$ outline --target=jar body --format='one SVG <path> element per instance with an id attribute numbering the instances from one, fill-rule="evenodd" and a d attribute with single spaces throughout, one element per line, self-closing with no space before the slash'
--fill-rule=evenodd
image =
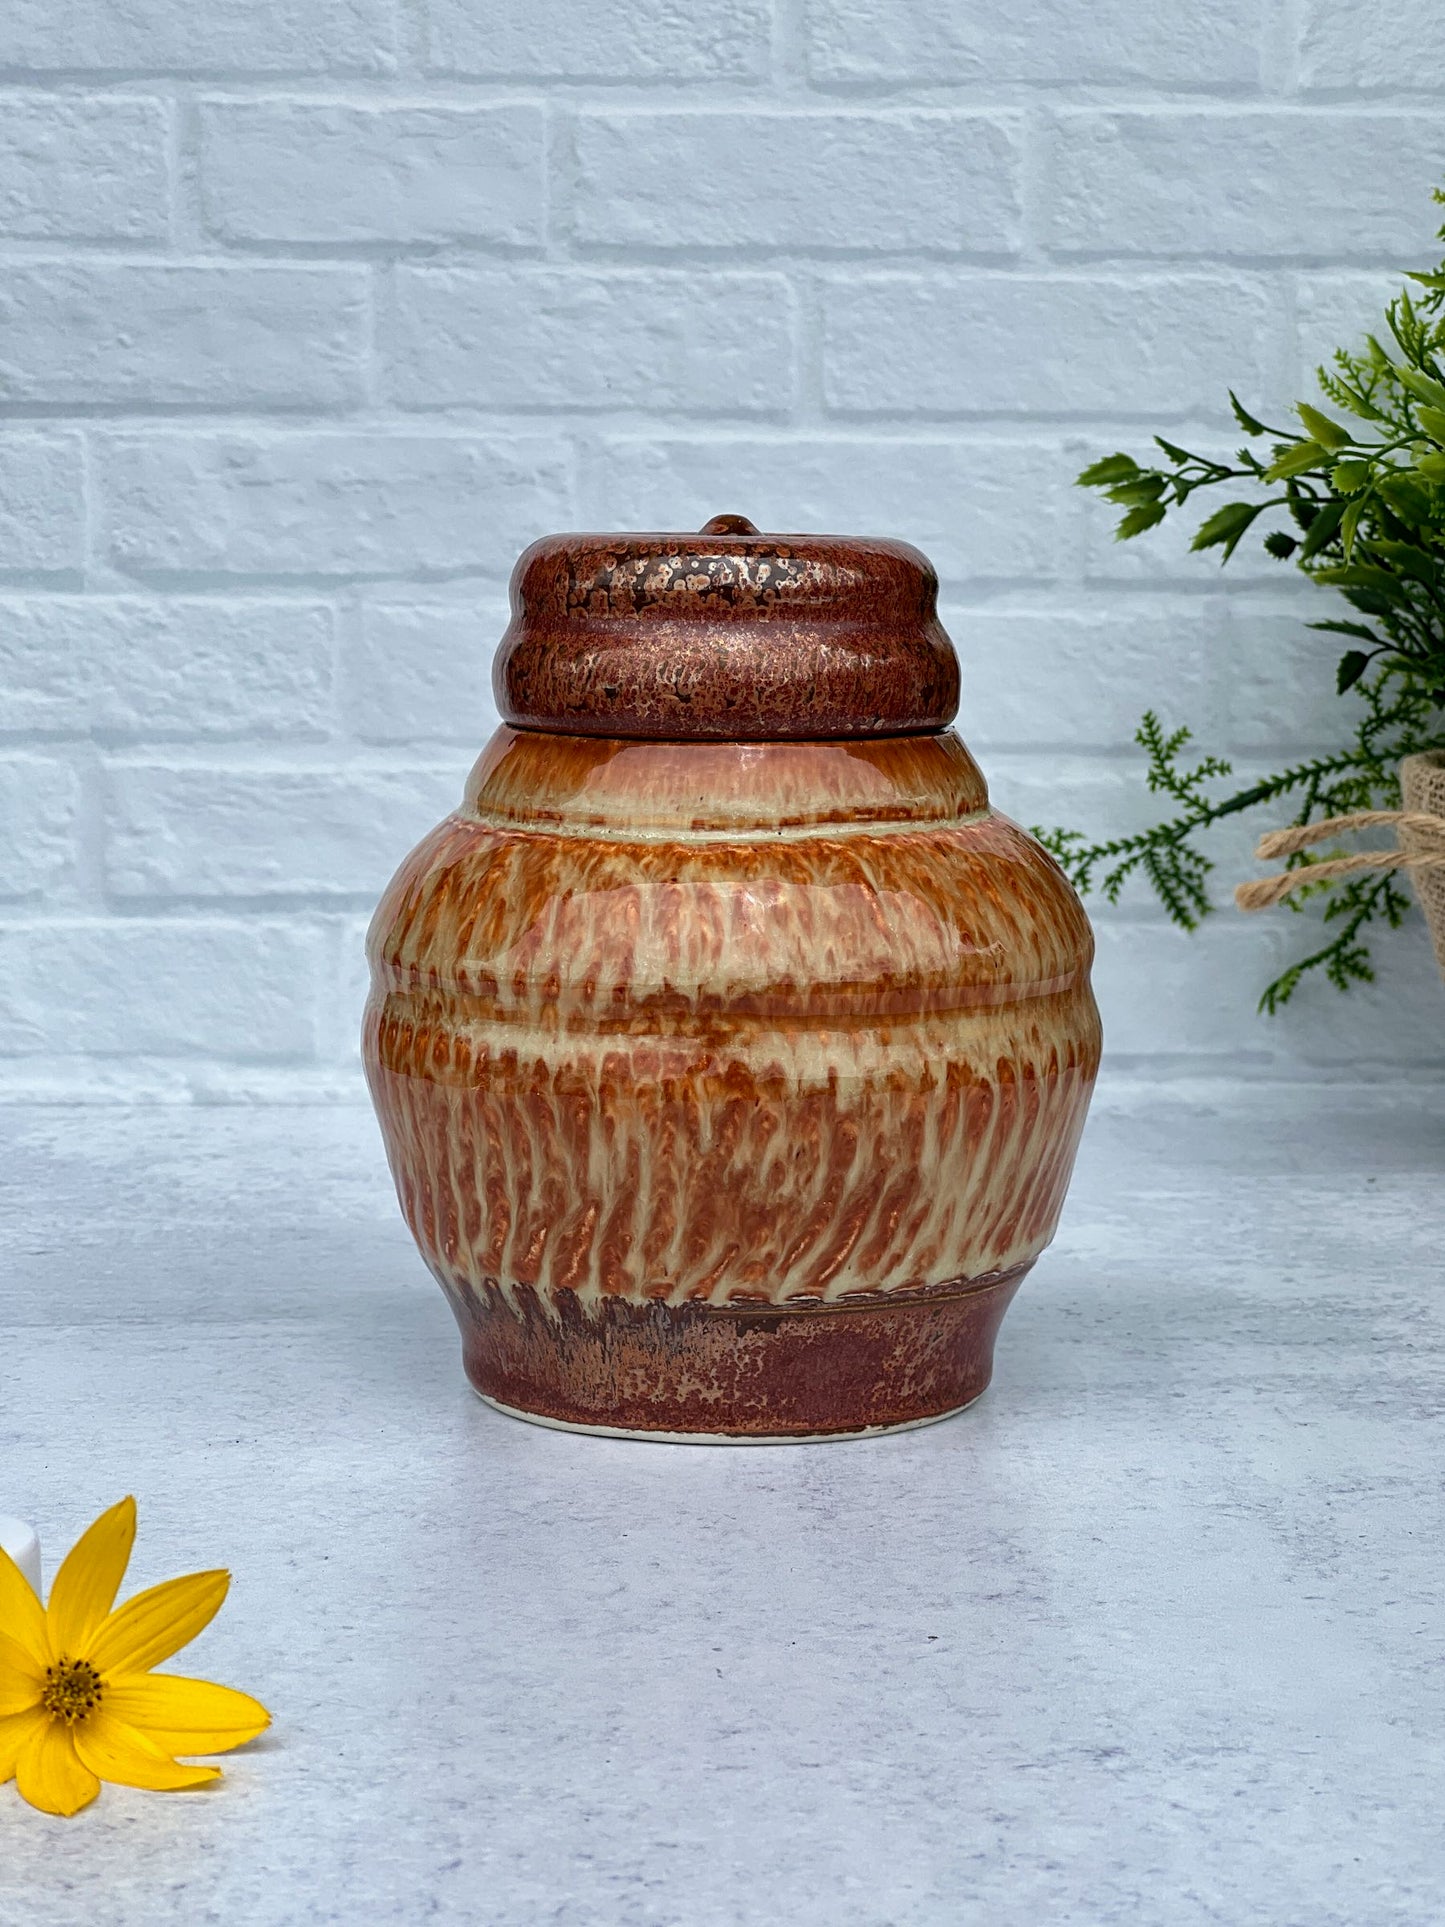
<path id="1" fill-rule="evenodd" d="M 688 1437 L 780 1438 L 851 1434 L 942 1417 L 983 1390 L 1003 1309 L 1057 1224 L 1100 1052 L 1087 919 L 1057 865 L 1025 832 L 989 809 L 982 776 L 952 731 L 860 741 L 643 742 L 502 728 L 472 771 L 463 806 L 407 858 L 372 921 L 364 1058 L 404 1214 L 457 1315 L 472 1383 L 504 1408 L 561 1425 Z"/>

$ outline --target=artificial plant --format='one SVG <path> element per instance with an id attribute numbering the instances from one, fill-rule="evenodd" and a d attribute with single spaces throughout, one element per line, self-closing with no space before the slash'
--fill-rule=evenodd
<path id="1" fill-rule="evenodd" d="M 1195 838 L 1222 820 L 1286 799 L 1296 805 L 1295 824 L 1366 809 L 1399 807 L 1398 763 L 1404 755 L 1445 746 L 1445 268 L 1409 275 L 1422 292 L 1403 291 L 1386 309 L 1387 339 L 1369 336 L 1362 351 L 1339 349 L 1317 375 L 1325 406 L 1298 403 L 1299 429 L 1261 423 L 1230 393 L 1234 417 L 1251 442 L 1266 442 L 1267 454 L 1245 445 L 1231 463 L 1215 461 L 1156 436 L 1164 461 L 1151 467 L 1122 452 L 1096 461 L 1077 478 L 1123 510 L 1117 539 L 1139 537 L 1203 489 L 1242 487 L 1247 493 L 1210 513 L 1193 538 L 1195 551 L 1218 547 L 1225 564 L 1262 519 L 1267 554 L 1343 597 L 1349 611 L 1308 625 L 1349 642 L 1335 666 L 1336 689 L 1354 705 L 1351 737 L 1339 751 L 1300 761 L 1242 789 L 1228 790 L 1231 763 L 1209 754 L 1189 763 L 1191 730 L 1165 727 L 1154 709 L 1145 714 L 1135 739 L 1147 755 L 1147 787 L 1173 800 L 1174 815 L 1144 832 L 1095 844 L 1070 828 L 1039 832 L 1082 892 L 1096 887 L 1112 903 L 1136 871 L 1148 881 L 1175 924 L 1192 931 L 1213 908 L 1206 883 L 1214 864 Z M 1289 902 L 1321 901 L 1325 941 L 1266 986 L 1260 1007 L 1275 1013 L 1309 971 L 1320 971 L 1340 991 L 1375 975 L 1364 931 L 1374 922 L 1399 927 L 1412 903 L 1395 875 L 1388 873 L 1300 889 Z M 1301 853 L 1292 863 L 1319 861 L 1322 853 Z"/>

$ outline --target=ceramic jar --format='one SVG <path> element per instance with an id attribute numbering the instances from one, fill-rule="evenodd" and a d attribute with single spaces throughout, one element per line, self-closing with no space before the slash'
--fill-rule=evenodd
<path id="1" fill-rule="evenodd" d="M 787 1439 L 858 1434 L 927 1422 L 968 1404 L 989 1383 L 995 1334 L 1012 1294 L 1055 1230 L 1098 1063 L 1101 1031 L 1089 985 L 1092 933 L 1070 885 L 1040 844 L 989 806 L 983 775 L 955 732 L 958 665 L 935 611 L 936 577 L 920 553 L 895 541 L 763 535 L 740 517 L 718 517 L 698 535 L 572 535 L 541 540 L 520 558 L 494 680 L 503 723 L 472 770 L 461 806 L 404 861 L 371 923 L 364 1057 L 403 1211 L 458 1320 L 467 1375 L 483 1397 L 511 1413 L 571 1428 L 679 1438 Z"/>

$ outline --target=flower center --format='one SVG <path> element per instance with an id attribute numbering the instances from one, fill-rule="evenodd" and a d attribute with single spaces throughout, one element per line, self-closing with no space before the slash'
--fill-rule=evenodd
<path id="1" fill-rule="evenodd" d="M 41 1698 L 44 1709 L 54 1717 L 72 1725 L 86 1719 L 99 1703 L 102 1693 L 102 1681 L 95 1668 L 86 1661 L 62 1658 L 47 1668 Z"/>

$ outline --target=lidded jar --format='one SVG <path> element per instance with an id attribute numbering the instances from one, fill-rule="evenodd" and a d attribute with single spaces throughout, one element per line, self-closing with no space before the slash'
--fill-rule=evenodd
<path id="1" fill-rule="evenodd" d="M 693 534 L 564 535 L 538 541 L 519 560 L 494 678 L 502 724 L 472 770 L 461 806 L 404 861 L 371 922 L 364 1062 L 405 1217 L 456 1313 L 471 1383 L 503 1410 L 561 1426 L 668 1437 L 762 1439 L 844 1436 L 922 1423 L 967 1405 L 989 1382 L 995 1333 L 1015 1289 L 1055 1230 L 1098 1064 L 1101 1031 L 1088 980 L 1093 938 L 1076 894 L 1040 844 L 989 806 L 983 775 L 952 728 L 959 674 L 926 558 L 902 542 L 763 533 L 730 515 Z"/>

